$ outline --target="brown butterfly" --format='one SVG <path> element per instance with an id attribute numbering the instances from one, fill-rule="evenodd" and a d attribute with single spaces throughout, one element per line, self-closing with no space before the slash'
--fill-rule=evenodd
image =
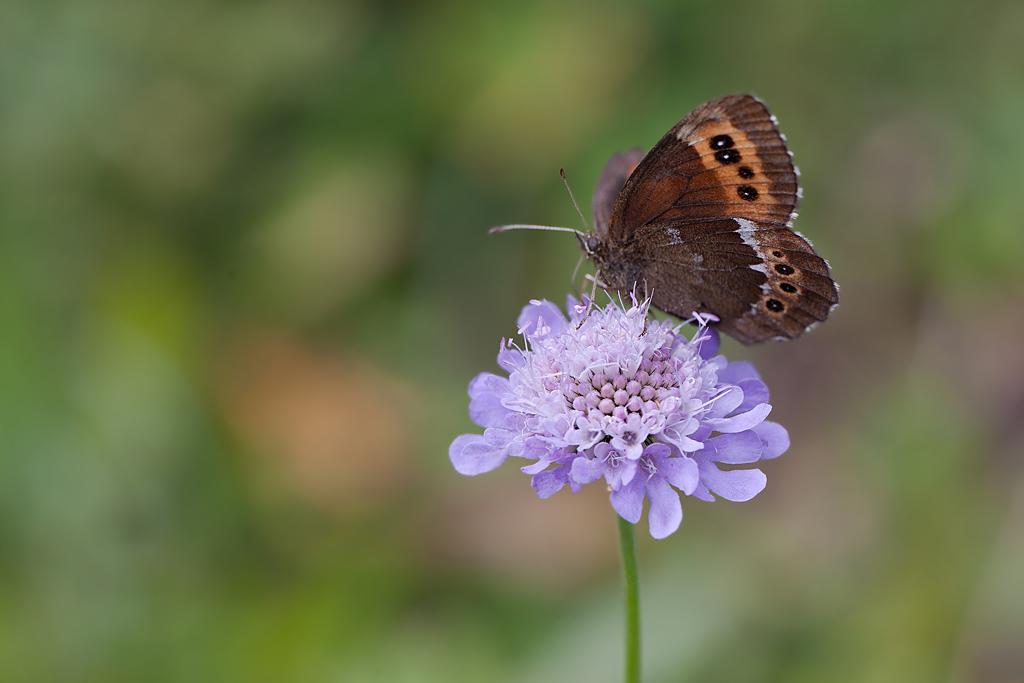
<path id="1" fill-rule="evenodd" d="M 586 256 L 594 260 L 601 286 L 625 295 L 632 291 L 650 291 L 654 307 L 686 319 L 694 312 L 715 314 L 720 330 L 746 344 L 797 337 L 826 318 L 838 302 L 838 291 L 826 261 L 816 254 L 808 240 L 791 229 L 800 192 L 796 170 L 776 120 L 761 101 L 750 95 L 734 95 L 703 104 L 680 121 L 645 156 L 641 149 L 615 155 L 602 171 L 593 200 L 595 234 L 576 233 Z"/>

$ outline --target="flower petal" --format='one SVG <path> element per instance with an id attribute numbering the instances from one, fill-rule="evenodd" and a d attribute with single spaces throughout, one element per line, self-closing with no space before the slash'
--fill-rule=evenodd
<path id="1" fill-rule="evenodd" d="M 743 432 L 722 434 L 705 442 L 705 448 L 702 454 L 710 460 L 727 464 L 744 464 L 756 462 L 763 456 L 763 443 L 759 436 L 751 429 Z"/>
<path id="2" fill-rule="evenodd" d="M 693 339 L 698 345 L 698 354 L 701 359 L 708 360 L 716 355 L 720 346 L 720 336 L 717 330 L 713 328 L 705 328 L 697 333 Z"/>
<path id="3" fill-rule="evenodd" d="M 605 477 L 608 485 L 614 490 L 616 490 L 631 483 L 639 470 L 638 465 L 638 461 L 624 458 L 619 460 L 615 466 L 607 468 Z"/>
<path id="4" fill-rule="evenodd" d="M 482 435 L 466 434 L 458 437 L 454 440 L 449 449 L 450 460 L 458 473 L 473 476 L 491 471 L 501 465 L 507 458 L 506 449 L 492 447 Z"/>
<path id="5" fill-rule="evenodd" d="M 718 418 L 726 416 L 734 412 L 742 404 L 744 397 L 743 391 L 739 387 L 733 386 L 726 386 L 724 390 L 714 397 L 714 401 L 709 407 L 708 418 Z"/>
<path id="6" fill-rule="evenodd" d="M 504 425 L 505 416 L 511 411 L 501 404 L 501 394 L 495 391 L 495 385 L 507 387 L 509 381 L 491 373 L 481 373 L 470 382 L 468 392 L 471 399 L 469 409 L 470 417 L 475 424 L 484 427 L 499 427 Z"/>
<path id="7" fill-rule="evenodd" d="M 571 467 L 571 478 L 581 484 L 589 483 L 603 477 L 605 474 L 606 467 L 604 462 L 597 458 L 592 459 L 582 456 L 574 460 Z"/>
<path id="8" fill-rule="evenodd" d="M 544 440 L 536 437 L 528 437 L 525 442 L 523 449 L 519 456 L 528 459 L 542 459 L 550 461 L 558 459 L 559 455 L 556 448 Z"/>
<path id="9" fill-rule="evenodd" d="M 643 455 L 651 457 L 655 462 L 659 463 L 664 459 L 670 457 L 672 454 L 672 449 L 668 444 L 656 442 L 647 446 L 643 451 Z"/>
<path id="10" fill-rule="evenodd" d="M 745 379 L 740 381 L 737 385 L 743 392 L 743 402 L 736 408 L 736 412 L 745 412 L 750 410 L 760 404 L 767 403 L 769 399 L 769 391 L 767 386 L 760 379 Z"/>
<path id="11" fill-rule="evenodd" d="M 688 495 L 692 494 L 699 482 L 699 469 L 696 461 L 689 457 L 670 457 L 659 463 L 659 473 L 663 474 L 668 482 Z"/>
<path id="12" fill-rule="evenodd" d="M 543 471 L 549 467 L 553 461 L 549 459 L 541 459 L 534 463 L 520 468 L 523 473 L 531 475 L 534 475 Z"/>
<path id="13" fill-rule="evenodd" d="M 726 367 L 717 372 L 719 382 L 727 384 L 738 384 L 742 381 L 748 379 L 755 379 L 760 380 L 760 376 L 753 364 L 747 361 L 730 362 Z"/>
<path id="14" fill-rule="evenodd" d="M 763 447 L 761 459 L 769 459 L 777 457 L 786 451 L 790 445 L 790 440 L 787 430 L 778 423 L 768 421 L 764 421 L 754 427 L 752 431 L 757 434 L 763 443 Z"/>
<path id="15" fill-rule="evenodd" d="M 630 483 L 615 491 L 610 494 L 610 501 L 613 508 L 622 518 L 634 524 L 638 522 L 641 517 L 645 490 L 645 477 L 636 475 Z"/>
<path id="16" fill-rule="evenodd" d="M 721 433 L 732 433 L 739 432 L 751 429 L 764 420 L 771 410 L 771 405 L 767 404 L 760 404 L 747 412 L 726 418 L 713 418 L 705 421 L 712 429 Z"/>
<path id="17" fill-rule="evenodd" d="M 698 484 L 694 491 L 690 495 L 703 501 L 710 502 L 714 502 L 715 498 L 711 495 L 706 486 L 702 483 L 698 483 Z"/>
<path id="18" fill-rule="evenodd" d="M 518 349 L 506 346 L 504 338 L 497 357 L 497 362 L 499 366 L 505 370 L 510 372 L 524 365 L 525 361 L 525 357 Z"/>
<path id="19" fill-rule="evenodd" d="M 703 448 L 701 441 L 687 436 L 696 433 L 700 427 L 700 423 L 696 419 L 690 418 L 688 420 L 676 422 L 665 427 L 657 437 L 675 446 L 682 452 L 691 452 L 699 450 Z"/>
<path id="20" fill-rule="evenodd" d="M 565 316 L 555 304 L 549 301 L 533 301 L 528 305 L 524 307 L 517 321 L 519 331 L 531 339 L 544 339 L 562 334 L 565 330 L 567 322 Z"/>
<path id="21" fill-rule="evenodd" d="M 714 465 L 709 463 L 709 467 L 702 469 L 702 481 L 711 492 L 733 502 L 743 502 L 749 500 L 763 490 L 766 484 L 766 477 L 762 471 L 757 469 L 721 471 Z"/>
<path id="22" fill-rule="evenodd" d="M 568 465 L 560 465 L 554 469 L 541 472 L 533 476 L 531 483 L 537 494 L 542 499 L 546 499 L 558 492 L 565 484 L 569 482 L 569 475 L 570 469 Z"/>
<path id="23" fill-rule="evenodd" d="M 651 504 L 648 513 L 650 532 L 655 539 L 663 539 L 677 530 L 681 522 L 683 515 L 682 509 L 678 493 L 674 490 L 664 478 L 656 475 L 649 479 L 646 485 L 646 491 Z"/>

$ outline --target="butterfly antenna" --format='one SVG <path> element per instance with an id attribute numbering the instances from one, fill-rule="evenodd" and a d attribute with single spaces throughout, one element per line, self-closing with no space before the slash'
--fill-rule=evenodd
<path id="1" fill-rule="evenodd" d="M 576 229 L 554 226 L 549 226 L 526 224 L 513 224 L 493 227 L 489 230 L 489 234 L 494 234 L 510 230 L 524 229 L 533 230 L 542 230 L 551 231 L 570 232 L 579 235 L 583 235 Z"/>
<path id="2" fill-rule="evenodd" d="M 579 207 L 568 184 L 564 169 L 560 169 L 560 174 L 564 184 L 569 194 L 571 200 L 583 224 L 585 233 L 589 233 L 590 231 L 584 216 Z"/>

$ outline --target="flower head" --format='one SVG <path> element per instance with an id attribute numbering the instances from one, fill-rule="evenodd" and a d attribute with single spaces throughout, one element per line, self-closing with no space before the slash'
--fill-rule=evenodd
<path id="1" fill-rule="evenodd" d="M 470 417 L 485 433 L 457 436 L 448 454 L 457 472 L 472 476 L 495 469 L 511 455 L 536 461 L 522 468 L 540 497 L 547 498 L 567 484 L 575 494 L 584 484 L 604 478 L 614 510 L 633 524 L 640 520 L 644 497 L 650 500 L 649 520 L 651 535 L 661 539 L 676 531 L 682 519 L 679 491 L 711 502 L 714 494 L 733 501 L 746 501 L 764 489 L 766 477 L 759 469 L 719 469 L 717 464 L 740 465 L 776 457 L 789 447 L 788 433 L 778 424 L 764 421 L 770 410 L 767 388 L 749 362 L 730 363 L 718 354 L 718 336 L 698 315 L 699 330 L 691 340 L 680 334 L 681 325 L 648 319 L 649 300 L 623 308 L 612 302 L 605 306 L 588 308 L 569 296 L 567 317 L 550 301 L 533 301 L 519 314 L 519 332 L 526 340 L 523 348 L 502 339 L 497 361 L 509 377 L 482 372 L 469 383 Z"/>

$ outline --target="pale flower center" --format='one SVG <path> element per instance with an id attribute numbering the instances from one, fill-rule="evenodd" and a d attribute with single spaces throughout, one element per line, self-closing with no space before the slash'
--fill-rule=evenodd
<path id="1" fill-rule="evenodd" d="M 571 377 L 563 393 L 568 406 L 573 410 L 585 414 L 599 413 L 603 415 L 612 415 L 624 420 L 632 413 L 644 414 L 658 409 L 668 397 L 680 398 L 680 378 L 666 352 L 658 348 L 650 359 L 643 359 L 636 373 L 630 373 L 620 368 L 607 368 L 603 371 L 583 374 L 581 378 Z M 636 438 L 636 434 L 627 431 L 623 433 L 623 439 Z"/>

